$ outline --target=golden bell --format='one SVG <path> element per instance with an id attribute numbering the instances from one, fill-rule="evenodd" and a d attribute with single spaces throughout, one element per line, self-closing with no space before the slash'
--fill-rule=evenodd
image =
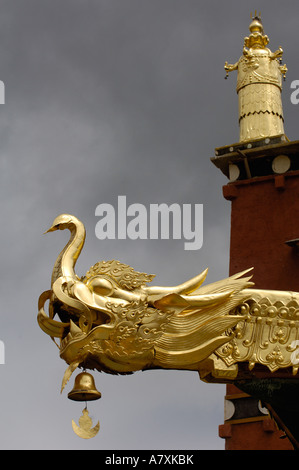
<path id="1" fill-rule="evenodd" d="M 96 400 L 101 398 L 101 394 L 96 388 L 93 376 L 86 372 L 82 372 L 76 376 L 73 389 L 68 393 L 68 398 L 75 401 L 87 401 Z"/>

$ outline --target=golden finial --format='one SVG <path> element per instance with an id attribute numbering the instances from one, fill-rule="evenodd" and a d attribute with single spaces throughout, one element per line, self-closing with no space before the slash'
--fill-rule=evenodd
<path id="1" fill-rule="evenodd" d="M 250 13 L 250 17 L 252 20 L 257 19 L 259 19 L 261 22 L 261 13 L 260 11 L 258 16 L 257 14 L 257 10 L 255 10 L 254 17 L 252 13 Z"/>
<path id="2" fill-rule="evenodd" d="M 252 21 L 249 27 L 249 29 L 251 33 L 257 33 L 264 34 L 264 31 L 262 23 L 260 13 L 258 17 L 255 11 L 255 17 L 251 16 Z"/>
<path id="3" fill-rule="evenodd" d="M 267 47 L 269 40 L 268 36 L 264 34 L 264 29 L 261 20 L 261 13 L 257 14 L 256 9 L 253 17 L 251 12 L 251 22 L 249 26 L 250 33 L 249 36 L 244 38 L 243 54 L 235 64 L 231 64 L 225 63 L 226 79 L 229 72 L 234 70 L 238 70 L 237 87 L 237 91 L 239 99 L 240 142 L 253 140 L 265 137 L 284 135 L 284 120 L 281 100 L 282 78 L 284 78 L 287 71 L 286 65 L 281 65 L 281 59 L 283 52 L 281 46 L 274 53 Z M 259 99 L 263 95 L 263 100 Z"/>

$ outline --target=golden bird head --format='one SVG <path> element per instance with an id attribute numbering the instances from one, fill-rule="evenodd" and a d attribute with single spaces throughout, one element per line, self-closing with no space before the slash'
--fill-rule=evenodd
<path id="1" fill-rule="evenodd" d="M 62 214 L 58 216 L 57 216 L 48 230 L 44 232 L 44 234 L 58 230 L 63 230 L 67 228 L 72 224 L 76 223 L 78 220 L 75 216 L 67 214 Z"/>

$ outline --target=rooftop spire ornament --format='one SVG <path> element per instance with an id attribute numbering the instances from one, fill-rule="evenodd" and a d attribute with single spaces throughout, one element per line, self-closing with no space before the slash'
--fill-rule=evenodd
<path id="1" fill-rule="evenodd" d="M 284 135 L 284 122 L 281 98 L 282 82 L 282 77 L 285 77 L 287 70 L 286 65 L 281 65 L 281 60 L 283 53 L 281 46 L 274 53 L 266 47 L 269 42 L 269 37 L 265 35 L 260 15 L 258 16 L 256 12 L 249 27 L 250 35 L 244 39 L 243 53 L 239 60 L 234 64 L 229 64 L 225 61 L 226 79 L 230 71 L 238 70 L 237 86 L 236 88 L 239 99 L 239 110 L 240 142 L 272 136 Z"/>

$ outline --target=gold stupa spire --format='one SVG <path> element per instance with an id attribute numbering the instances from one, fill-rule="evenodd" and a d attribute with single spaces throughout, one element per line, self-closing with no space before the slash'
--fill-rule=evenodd
<path id="1" fill-rule="evenodd" d="M 255 16 L 250 17 L 252 20 L 249 26 L 250 35 L 244 38 L 243 54 L 235 64 L 229 64 L 225 61 L 226 79 L 229 72 L 234 70 L 238 70 L 237 85 L 236 89 L 239 99 L 239 110 L 240 142 L 280 135 L 284 135 L 284 122 L 281 98 L 282 80 L 287 71 L 286 65 L 281 65 L 281 59 L 283 51 L 280 46 L 277 51 L 273 52 L 267 47 L 270 39 L 265 35 L 260 15 L 255 12 Z"/>

